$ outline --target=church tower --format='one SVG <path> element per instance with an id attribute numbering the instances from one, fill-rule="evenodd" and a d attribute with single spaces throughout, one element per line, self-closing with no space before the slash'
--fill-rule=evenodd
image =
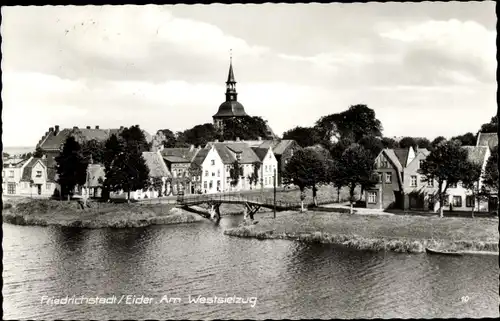
<path id="1" fill-rule="evenodd" d="M 239 117 L 243 117 L 248 116 L 245 111 L 243 105 L 237 101 L 236 81 L 235 80 L 232 63 L 232 57 L 230 57 L 230 63 L 228 77 L 226 83 L 226 91 L 225 95 L 226 97 L 225 101 L 220 105 L 217 113 L 213 117 L 214 124 L 216 128 L 222 130 L 222 123 L 224 119 Z"/>

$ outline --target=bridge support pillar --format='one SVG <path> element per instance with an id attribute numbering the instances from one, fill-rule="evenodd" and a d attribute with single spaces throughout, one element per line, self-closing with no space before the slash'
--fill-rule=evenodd
<path id="1" fill-rule="evenodd" d="M 245 205 L 246 208 L 244 214 L 244 218 L 250 217 L 251 220 L 254 220 L 254 214 L 259 210 L 261 206 L 260 205 L 256 205 L 250 204 L 246 202 Z"/>
<path id="2" fill-rule="evenodd" d="M 217 203 L 213 202 L 215 203 L 210 203 L 210 210 L 209 208 L 210 218 L 215 220 L 218 221 L 221 219 L 220 208 L 221 203 Z"/>

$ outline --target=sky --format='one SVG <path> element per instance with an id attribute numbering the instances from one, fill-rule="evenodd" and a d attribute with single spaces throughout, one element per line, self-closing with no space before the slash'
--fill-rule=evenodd
<path id="1" fill-rule="evenodd" d="M 4 146 L 34 146 L 49 127 L 58 125 L 62 128 L 93 126 L 113 128 L 138 124 L 152 135 L 164 127 L 178 132 L 210 121 L 223 101 L 231 48 L 239 101 L 249 115 L 263 117 L 278 135 L 296 126 L 311 126 L 322 116 L 340 112 L 356 104 L 364 104 L 373 109 L 383 125 L 385 136 L 449 137 L 475 131 L 497 113 L 496 92 L 496 29 L 495 2 L 456 2 L 324 4 L 195 5 L 2 7 L 2 113 Z"/>

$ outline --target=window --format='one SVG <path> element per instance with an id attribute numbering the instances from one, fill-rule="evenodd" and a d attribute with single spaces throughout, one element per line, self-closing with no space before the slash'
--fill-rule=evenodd
<path id="1" fill-rule="evenodd" d="M 215 172 L 212 172 L 212 177 L 215 177 Z"/>
<path id="2" fill-rule="evenodd" d="M 453 196 L 453 206 L 456 207 L 462 207 L 462 197 L 460 196 Z"/>
<path id="3" fill-rule="evenodd" d="M 206 177 L 210 174 L 209 173 L 208 171 L 205 171 L 205 175 Z"/>
<path id="4" fill-rule="evenodd" d="M 42 171 L 36 171 L 36 177 L 38 178 L 42 177 Z"/>
<path id="5" fill-rule="evenodd" d="M 382 173 L 378 173 L 378 182 L 381 183 L 382 183 L 383 175 Z"/>
<path id="6" fill-rule="evenodd" d="M 14 172 L 15 171 L 11 170 L 9 172 L 9 178 L 13 178 L 14 176 Z"/>
<path id="7" fill-rule="evenodd" d="M 205 181 L 203 185 L 205 190 L 206 188 L 207 190 L 207 182 Z"/>
<path id="8" fill-rule="evenodd" d="M 466 207 L 474 207 L 475 203 L 474 197 L 472 196 L 466 196 Z"/>
<path id="9" fill-rule="evenodd" d="M 239 153 L 237 155 L 236 153 L 236 158 L 239 162 L 241 159 L 241 154 Z"/>
<path id="10" fill-rule="evenodd" d="M 211 165 L 215 165 L 215 160 L 211 160 Z"/>
<path id="11" fill-rule="evenodd" d="M 392 183 L 392 173 L 386 173 L 385 179 L 385 183 Z"/>
<path id="12" fill-rule="evenodd" d="M 228 174 L 229 170 L 229 166 L 226 166 L 226 171 Z"/>
<path id="13" fill-rule="evenodd" d="M 213 183 L 212 179 L 209 183 L 209 189 L 212 189 L 213 187 Z"/>
<path id="14" fill-rule="evenodd" d="M 8 183 L 7 190 L 8 194 L 15 194 L 16 190 L 16 186 L 15 183 Z"/>
<path id="15" fill-rule="evenodd" d="M 269 159 L 272 159 L 272 155 L 270 153 L 269 155 Z"/>
<path id="16" fill-rule="evenodd" d="M 217 170 L 217 177 L 220 177 L 220 170 Z"/>
<path id="17" fill-rule="evenodd" d="M 380 163 L 381 163 L 381 168 L 388 168 L 388 164 L 387 160 L 383 159 L 382 159 Z"/>
<path id="18" fill-rule="evenodd" d="M 427 182 L 427 187 L 434 187 L 434 180 L 433 179 L 429 179 Z"/>
<path id="19" fill-rule="evenodd" d="M 376 200 L 377 193 L 375 192 L 369 192 L 368 195 L 368 203 L 371 204 L 375 204 L 377 203 Z"/>
<path id="20" fill-rule="evenodd" d="M 411 177 L 410 184 L 411 187 L 417 187 L 417 177 L 416 175 L 412 175 Z"/>

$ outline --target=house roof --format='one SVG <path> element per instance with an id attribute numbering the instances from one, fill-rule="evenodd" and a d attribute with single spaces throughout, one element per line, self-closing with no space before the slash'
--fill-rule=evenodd
<path id="1" fill-rule="evenodd" d="M 269 148 L 252 147 L 252 149 L 259 159 L 261 161 L 263 161 L 266 156 L 268 152 Z"/>
<path id="2" fill-rule="evenodd" d="M 99 181 L 99 177 L 103 182 L 105 178 L 105 169 L 103 165 L 99 164 L 89 164 L 88 167 L 88 171 L 89 175 L 88 180 L 89 187 L 98 187 L 103 185 Z"/>
<path id="3" fill-rule="evenodd" d="M 407 148 L 399 148 L 391 149 L 395 152 L 394 153 L 399 161 L 399 162 L 402 167 L 406 167 L 409 153 L 409 147 Z"/>
<path id="4" fill-rule="evenodd" d="M 15 168 L 22 167 L 29 159 L 12 158 L 10 159 L 3 159 L 3 167 L 6 168 L 11 167 Z"/>
<path id="5" fill-rule="evenodd" d="M 279 155 L 283 154 L 286 150 L 288 148 L 296 141 L 292 140 L 280 140 L 273 148 L 273 150 L 274 154 Z"/>
<path id="6" fill-rule="evenodd" d="M 146 164 L 149 169 L 149 176 L 152 177 L 171 177 L 171 174 L 168 169 L 164 162 L 162 157 L 159 153 L 155 152 L 143 152 L 142 155 L 145 160 Z"/>
<path id="7" fill-rule="evenodd" d="M 478 135 L 477 142 L 476 146 L 488 146 L 491 150 L 496 146 L 498 145 L 498 137 L 497 133 L 483 133 L 479 132 Z"/>
<path id="8" fill-rule="evenodd" d="M 223 146 L 230 151 L 234 153 L 241 153 L 240 159 L 239 162 L 242 163 L 251 163 L 258 162 L 260 161 L 259 157 L 258 157 L 250 146 L 243 142 L 239 142 L 241 143 L 219 143 L 215 145 L 221 145 Z M 235 159 L 234 156 L 230 155 L 234 162 Z"/>
<path id="9" fill-rule="evenodd" d="M 190 148 L 164 148 L 161 152 L 161 156 L 162 154 L 163 158 L 170 162 L 175 163 L 182 163 L 191 162 L 196 155 L 199 150 L 199 149 L 192 147 Z"/>
<path id="10" fill-rule="evenodd" d="M 198 151 L 193 159 L 193 163 L 199 166 L 201 166 L 209 152 L 211 148 L 210 147 L 206 147 L 202 149 L 201 149 Z"/>
<path id="11" fill-rule="evenodd" d="M 48 132 L 47 135 L 42 138 L 41 142 L 40 147 L 45 150 L 59 150 L 62 144 L 64 143 L 68 136 L 72 135 L 80 141 L 86 141 L 94 139 L 98 141 L 104 141 L 108 139 L 112 134 L 118 135 L 123 129 L 112 129 L 80 128 L 75 129 L 71 128 L 65 128 L 55 133 L 53 130 Z M 142 130 L 147 142 L 149 143 L 152 141 L 152 137 L 149 133 L 144 130 Z"/>
<path id="12" fill-rule="evenodd" d="M 478 164 L 484 164 L 486 160 L 487 150 L 488 152 L 488 147 L 486 146 L 462 146 L 463 149 L 467 150 L 468 156 L 468 160 L 471 162 Z"/>
<path id="13" fill-rule="evenodd" d="M 426 156 L 427 156 L 431 153 L 430 152 L 428 149 L 424 148 L 417 148 L 417 153 L 422 153 Z"/>
<path id="14" fill-rule="evenodd" d="M 399 173 L 400 172 L 404 169 L 403 168 L 402 165 L 399 160 L 399 159 L 396 154 L 395 155 L 394 149 L 383 149 L 382 153 L 384 153 L 387 157 L 393 164 L 397 169 Z"/>
<path id="15" fill-rule="evenodd" d="M 32 177 L 32 170 L 36 163 L 40 162 L 45 166 L 47 165 L 43 164 L 43 163 L 41 158 L 33 158 L 35 157 L 31 158 L 23 169 L 23 172 L 21 177 L 21 181 L 30 181 Z"/>

